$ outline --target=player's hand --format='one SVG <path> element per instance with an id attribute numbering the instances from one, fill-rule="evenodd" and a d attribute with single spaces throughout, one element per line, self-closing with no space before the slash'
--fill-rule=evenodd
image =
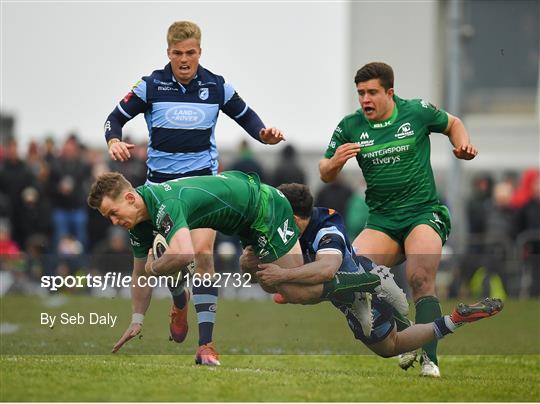
<path id="1" fill-rule="evenodd" d="M 287 281 L 287 274 L 288 270 L 280 267 L 274 264 L 259 264 L 259 271 L 257 271 L 256 275 L 260 283 L 266 286 L 273 286 L 277 284 L 282 283 Z"/>
<path id="2" fill-rule="evenodd" d="M 475 158 L 478 153 L 478 151 L 472 144 L 469 144 L 454 148 L 453 151 L 454 155 L 459 159 L 468 160 Z"/>
<path id="3" fill-rule="evenodd" d="M 110 156 L 112 160 L 119 161 L 123 162 L 128 160 L 131 156 L 129 150 L 133 149 L 135 146 L 134 144 L 128 143 L 122 141 L 118 141 L 111 144 L 108 151 Z"/>
<path id="4" fill-rule="evenodd" d="M 269 128 L 264 128 L 260 130 L 259 135 L 260 139 L 266 144 L 268 144 L 273 145 L 285 140 L 284 134 L 278 129 L 273 127 Z"/>
<path id="5" fill-rule="evenodd" d="M 259 258 L 255 254 L 252 246 L 247 246 L 243 251 L 239 261 L 241 270 L 245 273 L 249 273 L 253 275 L 258 270 L 258 266 L 260 263 Z"/>
<path id="6" fill-rule="evenodd" d="M 152 268 L 152 264 L 154 260 L 154 257 L 152 249 L 149 249 L 146 262 L 145 265 L 145 271 L 148 276 L 156 276 Z"/>
<path id="7" fill-rule="evenodd" d="M 332 160 L 335 166 L 342 168 L 348 160 L 357 156 L 361 149 L 357 143 L 347 143 L 342 145 L 337 148 Z"/>
<path id="8" fill-rule="evenodd" d="M 125 332 L 122 336 L 116 343 L 113 347 L 111 353 L 115 353 L 128 341 L 134 337 L 140 334 L 142 330 L 142 324 L 136 323 L 132 323 Z"/>

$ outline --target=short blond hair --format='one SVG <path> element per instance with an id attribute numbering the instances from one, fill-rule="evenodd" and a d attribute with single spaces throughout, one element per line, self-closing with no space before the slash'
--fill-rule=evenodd
<path id="1" fill-rule="evenodd" d="M 169 47 L 175 43 L 183 41 L 191 38 L 196 39 L 200 46 L 201 40 L 201 31 L 198 25 L 192 22 L 188 21 L 177 21 L 172 24 L 169 28 L 167 34 L 167 42 Z"/>
<path id="2" fill-rule="evenodd" d="M 98 177 L 91 187 L 87 202 L 90 207 L 94 209 L 99 209 L 105 196 L 115 200 L 124 190 L 132 190 L 133 188 L 129 182 L 122 174 L 115 172 L 109 172 L 103 174 Z"/>

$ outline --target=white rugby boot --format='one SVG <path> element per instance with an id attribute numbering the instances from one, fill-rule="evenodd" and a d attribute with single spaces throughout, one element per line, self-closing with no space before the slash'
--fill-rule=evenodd
<path id="1" fill-rule="evenodd" d="M 425 352 L 422 355 L 422 362 L 420 376 L 425 377 L 439 378 L 441 376 L 439 368 L 435 363 L 431 361 Z"/>
<path id="2" fill-rule="evenodd" d="M 389 268 L 385 266 L 379 265 L 369 272 L 376 275 L 381 279 L 381 285 L 375 288 L 378 297 L 390 304 L 393 307 L 402 315 L 407 315 L 409 310 L 409 306 L 405 292 L 396 284 L 394 277 Z"/>
<path id="3" fill-rule="evenodd" d="M 359 322 L 361 326 L 363 334 L 368 337 L 371 334 L 373 325 L 373 317 L 371 309 L 371 303 L 372 297 L 370 293 L 358 292 L 354 292 L 355 298 L 350 308 L 350 310 Z"/>
<path id="4" fill-rule="evenodd" d="M 417 352 L 415 351 L 409 351 L 411 352 L 406 352 L 399 355 L 398 356 L 399 361 L 398 362 L 399 367 L 404 370 L 408 370 L 410 367 L 414 367 L 414 363 L 417 359 Z"/>

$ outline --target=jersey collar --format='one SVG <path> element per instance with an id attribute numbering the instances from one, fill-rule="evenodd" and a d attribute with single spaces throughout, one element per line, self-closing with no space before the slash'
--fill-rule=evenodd
<path id="1" fill-rule="evenodd" d="M 394 98 L 394 108 L 392 113 L 390 117 L 387 119 L 383 121 L 371 121 L 366 118 L 366 122 L 367 121 L 369 126 L 373 129 L 377 129 L 384 128 L 393 124 L 397 118 L 398 114 L 398 108 Z"/>
<path id="2" fill-rule="evenodd" d="M 202 68 L 200 64 L 199 65 L 197 69 L 197 71 L 195 75 L 192 79 L 189 84 L 185 85 L 177 81 L 172 71 L 171 63 L 169 63 L 165 66 L 165 70 L 168 75 L 170 75 L 171 79 L 175 83 L 181 88 L 184 93 L 186 92 L 187 87 L 191 86 L 192 83 L 196 82 L 195 80 L 198 78 Z"/>

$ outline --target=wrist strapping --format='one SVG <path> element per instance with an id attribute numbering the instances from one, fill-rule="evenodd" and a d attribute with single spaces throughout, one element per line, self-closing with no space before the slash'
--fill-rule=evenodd
<path id="1" fill-rule="evenodd" d="M 141 324 L 142 326 L 144 318 L 144 314 L 138 313 L 133 313 L 132 316 L 132 324 L 134 323 Z"/>

